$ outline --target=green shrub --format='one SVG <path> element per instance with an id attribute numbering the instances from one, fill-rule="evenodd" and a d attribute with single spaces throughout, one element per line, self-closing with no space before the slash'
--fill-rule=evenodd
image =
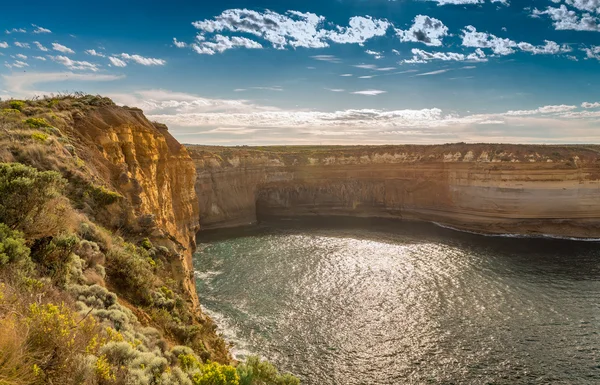
<path id="1" fill-rule="evenodd" d="M 245 363 L 238 365 L 237 370 L 240 379 L 239 384 L 244 385 L 299 385 L 300 383 L 299 379 L 290 374 L 281 375 L 273 365 L 267 361 L 261 361 L 259 357 L 255 356 L 249 356 Z"/>
<path id="2" fill-rule="evenodd" d="M 5 116 L 7 117 L 12 116 L 16 116 L 21 115 L 21 112 L 19 110 L 10 108 L 8 109 L 2 109 L 0 112 L 0 116 Z"/>
<path id="3" fill-rule="evenodd" d="M 50 171 L 41 172 L 33 168 L 17 163 L 0 163 L 0 221 L 12 229 L 22 230 L 27 234 L 27 229 L 37 226 L 48 219 L 49 215 L 56 207 L 50 204 L 52 200 L 60 196 L 65 186 L 66 182 L 59 173 Z"/>
<path id="4" fill-rule="evenodd" d="M 148 262 L 147 252 L 130 244 L 126 244 L 125 248 L 113 248 L 107 255 L 107 260 L 106 269 L 111 281 L 129 295 L 131 300 L 138 303 L 147 304 L 151 304 L 151 294 L 155 277 L 151 266 Z"/>
<path id="5" fill-rule="evenodd" d="M 49 108 L 53 108 L 59 104 L 60 102 L 60 101 L 56 99 L 52 99 L 48 101 L 48 106 Z"/>
<path id="6" fill-rule="evenodd" d="M 202 366 L 201 372 L 196 372 L 192 378 L 193 385 L 240 385 L 239 376 L 236 369 L 228 365 L 221 365 L 217 363 L 210 362 Z"/>
<path id="7" fill-rule="evenodd" d="M 153 245 L 149 239 L 150 238 L 145 238 L 140 242 L 140 246 L 145 249 L 148 250 L 152 249 L 153 247 Z"/>
<path id="8" fill-rule="evenodd" d="M 48 138 L 48 134 L 40 132 L 34 132 L 31 136 L 32 139 L 39 142 L 44 143 L 46 142 Z"/>
<path id="9" fill-rule="evenodd" d="M 106 188 L 105 186 L 90 185 L 87 191 L 88 196 L 90 196 L 94 201 L 96 203 L 102 206 L 110 205 L 116 202 L 123 197 L 119 194 Z"/>
<path id="10" fill-rule="evenodd" d="M 79 246 L 79 238 L 73 234 L 63 234 L 52 238 L 48 242 L 48 238 L 41 239 L 35 242 L 32 248 L 32 257 L 34 261 L 38 263 L 38 267 L 43 274 L 51 277 L 56 284 L 63 287 L 68 282 L 69 274 L 71 267 L 72 258 L 74 250 Z"/>
<path id="11" fill-rule="evenodd" d="M 0 223 L 0 266 L 6 265 L 10 263 L 24 263 L 28 264 L 30 261 L 30 249 L 26 246 L 25 241 L 21 232 L 12 230 L 4 224 Z"/>
<path id="12" fill-rule="evenodd" d="M 23 120 L 24 121 L 22 122 L 31 128 L 43 128 L 52 127 L 51 124 L 46 121 L 46 119 L 42 118 L 30 118 Z"/>
<path id="13" fill-rule="evenodd" d="M 20 100 L 10 100 L 9 103 L 10 108 L 16 110 L 21 111 L 25 105 L 25 102 Z"/>

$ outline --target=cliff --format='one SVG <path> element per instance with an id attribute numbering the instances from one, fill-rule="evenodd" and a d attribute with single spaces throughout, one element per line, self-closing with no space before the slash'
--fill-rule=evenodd
<path id="1" fill-rule="evenodd" d="M 235 226 L 257 222 L 257 218 L 274 216 L 278 217 L 343 215 L 352 216 L 397 218 L 435 222 L 461 229 L 487 233 L 507 233 L 577 237 L 600 237 L 600 146 L 541 146 L 523 145 L 453 144 L 429 146 L 266 147 L 262 148 L 242 147 L 235 148 L 188 146 L 188 150 L 195 162 L 197 171 L 196 189 L 199 201 L 201 228 L 206 229 Z"/>
<path id="2" fill-rule="evenodd" d="M 140 109 L 106 106 L 75 115 L 68 134 L 80 149 L 79 155 L 93 171 L 95 175 L 125 197 L 127 204 L 125 212 L 107 219 L 115 228 L 125 226 L 135 232 L 146 232 L 156 244 L 166 246 L 180 251 L 182 258 L 171 265 L 176 280 L 182 281 L 189 298 L 195 308 L 199 308 L 193 275 L 192 256 L 195 249 L 195 235 L 199 228 L 199 207 L 194 188 L 196 175 L 194 165 L 185 148 L 170 135 L 166 126 L 148 121 Z"/>
<path id="3" fill-rule="evenodd" d="M 13 290 L 20 296 L 28 296 L 21 280 L 39 280 L 39 297 L 60 295 L 68 311 L 94 315 L 95 321 L 117 332 L 124 330 L 132 333 L 125 337 L 133 346 L 153 350 L 160 339 L 161 352 L 168 356 L 168 348 L 183 345 L 190 347 L 199 359 L 228 364 L 231 360 L 228 349 L 211 319 L 202 313 L 196 291 L 192 260 L 199 223 L 199 205 L 195 190 L 196 174 L 195 166 L 186 149 L 171 136 L 166 126 L 148 120 L 139 109 L 116 106 L 110 99 L 91 95 L 66 95 L 54 98 L 0 101 L 0 232 L 10 228 L 9 235 L 23 244 L 23 253 L 18 256 L 26 262 L 3 265 L 7 261 L 17 260 L 17 256 L 0 255 L 0 287 L 9 276 Z M 106 342 L 111 341 L 110 333 L 103 329 L 95 338 Z M 0 234 L 0 251 L 4 246 L 5 234 Z M 136 345 L 136 338 L 145 340 L 146 345 Z M 32 298 L 19 300 L 27 305 Z"/>

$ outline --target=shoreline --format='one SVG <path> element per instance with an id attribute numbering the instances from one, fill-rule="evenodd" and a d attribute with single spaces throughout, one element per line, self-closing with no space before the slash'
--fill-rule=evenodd
<path id="1" fill-rule="evenodd" d="M 600 242 L 600 238 L 588 237 L 576 237 L 539 233 L 523 233 L 479 232 L 466 228 L 462 228 L 438 222 L 411 218 L 402 218 L 367 216 L 362 217 L 335 215 L 303 215 L 294 217 L 286 217 L 272 216 L 247 224 L 226 226 L 215 228 L 200 229 L 196 234 L 196 240 L 204 236 L 209 240 L 221 239 L 228 239 L 252 235 L 261 230 L 271 229 L 274 224 L 288 224 L 293 226 L 284 226 L 288 228 L 310 229 L 321 228 L 335 229 L 350 228 L 362 228 L 368 230 L 368 222 L 372 222 L 378 228 L 384 230 L 393 230 L 395 224 L 408 224 L 431 225 L 437 228 L 461 233 L 491 238 L 503 238 L 545 240 L 554 240 L 580 242 Z"/>

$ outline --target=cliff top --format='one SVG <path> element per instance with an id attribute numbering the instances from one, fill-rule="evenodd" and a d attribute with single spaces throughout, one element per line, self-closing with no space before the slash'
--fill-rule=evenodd
<path id="1" fill-rule="evenodd" d="M 546 163 L 556 167 L 577 167 L 584 164 L 596 164 L 600 159 L 600 145 L 548 145 L 476 143 L 478 144 L 452 143 L 453 144 L 433 145 L 327 146 L 243 146 L 233 147 L 186 145 L 193 160 L 205 162 L 209 166 L 234 166 L 242 160 L 261 160 L 274 166 L 345 164 L 394 163 L 438 162 L 512 163 Z"/>

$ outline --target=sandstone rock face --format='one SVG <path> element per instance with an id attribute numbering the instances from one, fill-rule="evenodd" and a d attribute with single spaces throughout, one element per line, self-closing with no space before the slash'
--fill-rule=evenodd
<path id="1" fill-rule="evenodd" d="M 195 248 L 195 235 L 198 229 L 199 207 L 194 188 L 196 177 L 195 167 L 185 147 L 178 143 L 168 132 L 166 126 L 152 123 L 146 119 L 141 110 L 116 107 L 104 107 L 91 110 L 75 117 L 72 134 L 78 138 L 79 152 L 88 166 L 93 168 L 96 175 L 105 182 L 109 182 L 112 188 L 127 198 L 127 209 L 115 215 L 126 217 L 130 228 L 151 228 L 154 233 L 153 241 L 178 249 L 181 255 L 181 260 L 172 262 L 173 273 L 183 281 L 185 289 L 196 308 L 198 304 L 192 272 L 192 254 Z M 125 218 L 114 218 L 115 222 L 121 220 L 125 223 Z"/>
<path id="2" fill-rule="evenodd" d="M 261 217 L 329 216 L 336 215 L 397 218 L 430 221 L 466 230 L 489 233 L 541 234 L 572 237 L 600 237 L 600 146 L 469 145 L 457 144 L 438 146 L 338 147 L 234 148 L 188 146 L 197 170 L 196 190 L 198 194 L 201 226 L 205 229 L 235 226 L 252 223 Z"/>

